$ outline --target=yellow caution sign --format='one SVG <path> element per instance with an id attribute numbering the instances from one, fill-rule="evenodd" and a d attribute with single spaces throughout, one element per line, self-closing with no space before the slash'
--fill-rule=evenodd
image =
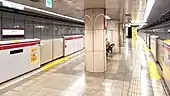
<path id="1" fill-rule="evenodd" d="M 31 48 L 30 51 L 30 63 L 33 64 L 38 62 L 38 49 L 36 48 Z"/>

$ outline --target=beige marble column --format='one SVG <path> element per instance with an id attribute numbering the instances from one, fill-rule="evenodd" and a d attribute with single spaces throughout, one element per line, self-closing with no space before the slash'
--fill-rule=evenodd
<path id="1" fill-rule="evenodd" d="M 105 12 L 106 12 L 105 8 L 87 8 L 89 9 L 85 9 L 85 17 L 84 15 L 85 23 L 85 70 L 89 72 L 105 72 L 107 70 L 106 57 L 106 38 L 105 21 Z"/>

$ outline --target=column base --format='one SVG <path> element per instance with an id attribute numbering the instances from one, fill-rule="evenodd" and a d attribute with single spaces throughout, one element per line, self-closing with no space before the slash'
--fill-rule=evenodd
<path id="1" fill-rule="evenodd" d="M 106 52 L 104 51 L 95 51 L 97 52 L 90 51 L 86 51 L 85 60 L 85 71 L 90 72 L 106 72 L 107 70 L 106 55 L 105 56 Z"/>

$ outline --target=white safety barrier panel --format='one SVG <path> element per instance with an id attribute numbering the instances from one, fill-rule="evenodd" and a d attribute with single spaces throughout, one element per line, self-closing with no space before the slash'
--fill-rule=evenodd
<path id="1" fill-rule="evenodd" d="M 153 35 L 151 35 L 150 38 L 150 45 L 151 51 L 153 55 L 155 60 L 158 61 L 158 40 L 159 36 Z"/>
<path id="2" fill-rule="evenodd" d="M 64 56 L 66 56 L 78 51 L 84 48 L 84 42 L 83 35 L 75 35 L 73 36 L 64 36 L 64 42 L 65 40 L 64 49 Z"/>
<path id="3" fill-rule="evenodd" d="M 40 67 L 40 49 L 39 44 L 40 40 L 38 39 L 24 39 L 24 40 L 6 41 L 0 41 L 0 83 L 4 82 L 11 79 L 28 72 Z"/>

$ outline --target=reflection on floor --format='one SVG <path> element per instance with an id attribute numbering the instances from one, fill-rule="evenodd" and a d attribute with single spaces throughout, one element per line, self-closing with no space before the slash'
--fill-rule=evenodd
<path id="1" fill-rule="evenodd" d="M 105 73 L 89 73 L 84 71 L 84 53 L 82 52 L 76 56 L 71 58 L 70 60 L 54 67 L 34 75 L 8 87 L 0 90 L 0 95 L 5 96 L 155 96 L 164 96 L 164 90 L 158 90 L 157 94 L 154 94 L 153 89 L 153 87 L 151 81 L 149 77 L 148 70 L 147 68 L 140 66 L 147 65 L 143 50 L 142 45 L 137 44 L 129 42 L 132 40 L 127 40 L 125 44 L 125 47 L 121 49 L 123 51 L 120 53 L 116 53 L 112 54 L 107 58 L 108 60 L 108 71 Z M 155 87 L 156 88 L 159 86 Z"/>

